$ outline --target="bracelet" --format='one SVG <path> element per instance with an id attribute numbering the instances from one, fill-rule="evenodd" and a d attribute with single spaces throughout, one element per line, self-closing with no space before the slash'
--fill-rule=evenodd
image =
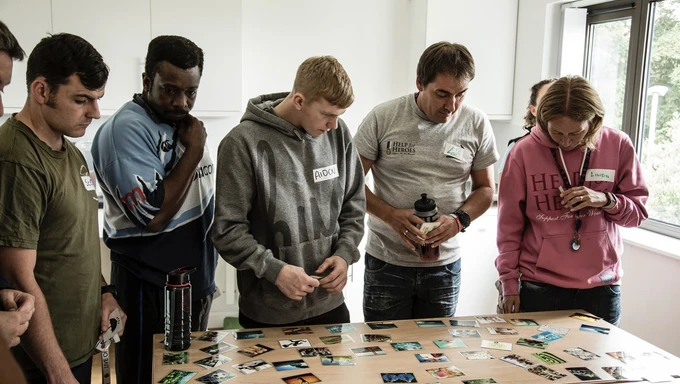
<path id="1" fill-rule="evenodd" d="M 462 227 L 462 225 L 460 221 L 457 216 L 456 216 L 452 214 L 450 216 L 455 220 L 457 227 L 457 233 L 459 233 L 463 232 Z"/>
<path id="2" fill-rule="evenodd" d="M 617 202 L 616 199 L 616 198 L 612 193 L 606 192 L 605 193 L 605 194 L 607 198 L 607 203 L 601 208 L 606 209 L 610 209 L 615 207 Z"/>

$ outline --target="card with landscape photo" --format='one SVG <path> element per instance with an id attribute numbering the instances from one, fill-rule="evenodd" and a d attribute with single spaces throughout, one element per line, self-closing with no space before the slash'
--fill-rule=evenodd
<path id="1" fill-rule="evenodd" d="M 220 353 L 229 351 L 238 348 L 234 345 L 220 342 L 220 343 L 215 344 L 202 348 L 199 349 L 200 351 L 213 355 Z"/>
<path id="2" fill-rule="evenodd" d="M 327 366 L 351 366 L 355 365 L 355 361 L 352 355 L 332 355 L 330 356 L 322 356 L 320 357 L 322 365 Z"/>
<path id="3" fill-rule="evenodd" d="M 383 334 L 362 334 L 361 337 L 362 342 L 392 342 L 392 340 L 391 335 Z"/>
<path id="4" fill-rule="evenodd" d="M 227 337 L 228 332 L 218 331 L 206 331 L 203 335 L 198 338 L 198 340 L 211 342 L 213 343 L 217 343 L 222 340 L 226 335 Z"/>
<path id="5" fill-rule="evenodd" d="M 535 320 L 531 319 L 508 319 L 508 323 L 509 321 L 512 325 L 519 326 L 537 326 L 539 325 Z"/>
<path id="6" fill-rule="evenodd" d="M 513 328 L 501 327 L 487 327 L 488 332 L 493 335 L 518 335 L 518 331 L 517 330 Z"/>
<path id="7" fill-rule="evenodd" d="M 234 336 L 236 340 L 253 339 L 259 338 L 263 338 L 265 337 L 264 333 L 260 330 L 254 330 L 252 331 L 238 331 L 234 332 Z"/>
<path id="8" fill-rule="evenodd" d="M 566 370 L 578 378 L 583 381 L 600 380 L 601 380 L 599 376 L 597 376 L 594 372 L 589 369 L 585 367 L 574 367 L 570 368 L 565 368 Z"/>
<path id="9" fill-rule="evenodd" d="M 345 334 L 340 335 L 322 336 L 318 338 L 325 344 L 328 345 L 338 344 L 343 343 L 354 342 L 353 338 L 349 335 Z"/>
<path id="10" fill-rule="evenodd" d="M 436 363 L 449 362 L 449 358 L 443 353 L 432 353 L 428 354 L 415 354 L 415 356 L 420 363 Z"/>
<path id="11" fill-rule="evenodd" d="M 325 326 L 325 328 L 331 333 L 337 333 L 352 332 L 357 331 L 355 327 L 353 325 L 349 324 L 339 324 L 341 325 L 337 325 Z"/>
<path id="12" fill-rule="evenodd" d="M 591 325 L 583 324 L 582 324 L 580 328 L 581 331 L 591 332 L 596 333 L 608 335 L 610 332 L 610 328 L 600 327 Z"/>
<path id="13" fill-rule="evenodd" d="M 595 322 L 601 319 L 599 317 L 592 315 L 580 313 L 575 313 L 569 316 L 571 317 L 580 320 L 591 322 Z"/>
<path id="14" fill-rule="evenodd" d="M 351 348 L 351 351 L 358 357 L 359 357 L 383 355 L 387 354 L 378 346 L 368 346 L 370 347 L 365 347 Z"/>
<path id="15" fill-rule="evenodd" d="M 480 327 L 479 323 L 475 320 L 449 320 L 451 326 L 456 327 Z"/>
<path id="16" fill-rule="evenodd" d="M 480 334 L 479 330 L 459 329 L 449 329 L 449 331 L 454 338 L 481 338 L 481 334 Z"/>
<path id="17" fill-rule="evenodd" d="M 618 352 L 607 352 L 606 354 L 620 361 L 625 364 L 629 364 L 637 359 L 634 356 L 629 353 L 621 351 Z"/>
<path id="18" fill-rule="evenodd" d="M 540 341 L 549 342 L 555 341 L 560 339 L 564 337 L 563 336 L 558 334 L 553 333 L 549 331 L 545 331 L 538 334 L 532 336 L 532 339 L 533 338 Z"/>
<path id="19" fill-rule="evenodd" d="M 475 317 L 480 324 L 499 323 L 506 323 L 506 320 L 501 317 L 497 316 L 475 316 Z"/>
<path id="20" fill-rule="evenodd" d="M 236 374 L 231 373 L 223 370 L 219 369 L 200 377 L 196 379 L 197 382 L 213 384 L 219 384 L 226 381 L 230 380 L 236 377 Z"/>
<path id="21" fill-rule="evenodd" d="M 512 350 L 512 343 L 496 341 L 494 340 L 482 340 L 481 343 L 481 347 L 484 348 L 495 349 L 500 350 L 504 350 L 508 351 Z"/>
<path id="22" fill-rule="evenodd" d="M 548 343 L 541 341 L 533 339 L 525 338 L 520 338 L 516 343 L 516 345 L 523 346 L 540 349 L 546 349 L 548 345 Z"/>
<path id="23" fill-rule="evenodd" d="M 565 349 L 564 352 L 577 357 L 583 360 L 592 360 L 596 358 L 599 358 L 600 356 L 596 354 L 579 347 L 575 348 Z"/>
<path id="24" fill-rule="evenodd" d="M 288 377 L 281 378 L 287 384 L 291 384 L 312 383 L 318 383 L 322 381 L 318 377 L 311 373 L 306 373 Z"/>
<path id="25" fill-rule="evenodd" d="M 231 366 L 235 369 L 244 374 L 250 374 L 267 369 L 272 368 L 272 365 L 262 360 L 255 360 Z"/>
<path id="26" fill-rule="evenodd" d="M 279 340 L 279 345 L 280 343 L 281 348 L 285 349 L 290 348 L 306 348 L 311 347 L 311 344 L 308 339 L 286 339 L 284 340 Z"/>
<path id="27" fill-rule="evenodd" d="M 282 328 L 284 335 L 292 335 L 309 334 L 313 334 L 312 328 L 308 327 L 285 327 L 287 328 Z"/>
<path id="28" fill-rule="evenodd" d="M 328 348 L 329 347 L 317 347 L 315 348 L 302 348 L 298 349 L 298 351 L 303 358 L 309 357 L 324 356 L 328 356 L 332 354 Z"/>
<path id="29" fill-rule="evenodd" d="M 534 353 L 531 355 L 548 365 L 561 364 L 566 363 L 566 361 L 553 354 L 549 352 L 543 351 L 545 352 L 540 352 Z"/>
<path id="30" fill-rule="evenodd" d="M 424 349 L 420 342 L 415 341 L 413 342 L 399 342 L 391 343 L 391 345 L 394 349 L 396 351 L 405 351 L 422 350 Z"/>
<path id="31" fill-rule="evenodd" d="M 490 378 L 485 378 L 483 379 L 478 379 L 466 380 L 462 380 L 463 384 L 493 384 L 497 383 L 494 379 Z"/>
<path id="32" fill-rule="evenodd" d="M 160 381 L 158 382 L 161 384 L 185 384 L 189 382 L 197 373 L 193 372 L 177 370 L 173 370 Z"/>
<path id="33" fill-rule="evenodd" d="M 211 369 L 231 361 L 233 360 L 229 357 L 218 354 L 195 361 L 194 364 L 198 365 L 206 369 Z"/>
<path id="34" fill-rule="evenodd" d="M 434 377 L 438 379 L 443 378 L 449 378 L 463 376 L 465 375 L 463 371 L 454 366 L 450 366 L 448 367 L 442 367 L 438 368 L 426 369 L 426 371 Z"/>
<path id="35" fill-rule="evenodd" d="M 640 375 L 635 373 L 634 371 L 626 367 L 617 366 L 613 367 L 602 367 L 602 369 L 610 375 L 617 380 L 625 380 L 636 381 L 642 379 Z"/>
<path id="36" fill-rule="evenodd" d="M 277 371 L 285 371 L 303 369 L 309 368 L 308 364 L 302 359 L 292 360 L 273 362 L 272 364 Z"/>
<path id="37" fill-rule="evenodd" d="M 528 359 L 527 359 L 516 354 L 511 354 L 498 358 L 502 361 L 518 366 L 523 368 L 527 368 L 533 366 L 534 364 L 533 362 Z"/>
<path id="38" fill-rule="evenodd" d="M 380 330 L 397 328 L 397 326 L 392 322 L 373 322 L 371 323 L 365 323 L 373 330 Z"/>
<path id="39" fill-rule="evenodd" d="M 268 347 L 261 344 L 257 344 L 237 351 L 237 352 L 247 356 L 250 357 L 254 357 L 265 353 L 274 350 L 273 348 Z"/>
<path id="40" fill-rule="evenodd" d="M 543 325 L 539 326 L 538 331 L 543 332 L 548 331 L 559 335 L 566 336 L 569 331 L 569 328 L 558 327 L 547 325 Z"/>
<path id="41" fill-rule="evenodd" d="M 449 340 L 435 340 L 433 341 L 435 345 L 441 349 L 465 348 L 468 346 L 461 340 L 459 339 L 451 339 Z"/>
<path id="42" fill-rule="evenodd" d="M 420 327 L 426 328 L 439 327 L 445 327 L 445 325 L 443 321 L 439 320 L 415 320 L 416 324 Z"/>
<path id="43" fill-rule="evenodd" d="M 382 376 L 383 383 L 413 383 L 417 382 L 415 377 L 413 373 L 381 373 L 381 378 Z"/>
<path id="44" fill-rule="evenodd" d="M 488 352 L 484 351 L 461 351 L 460 354 L 468 360 L 487 360 L 494 359 L 494 356 Z"/>
<path id="45" fill-rule="evenodd" d="M 537 365 L 539 366 L 535 366 L 527 368 L 527 371 L 552 381 L 558 380 L 568 375 L 564 374 L 542 365 Z"/>
<path id="46" fill-rule="evenodd" d="M 162 365 L 173 365 L 188 364 L 188 352 L 184 351 L 185 352 L 176 352 L 178 353 L 171 352 L 167 352 L 163 353 Z"/>

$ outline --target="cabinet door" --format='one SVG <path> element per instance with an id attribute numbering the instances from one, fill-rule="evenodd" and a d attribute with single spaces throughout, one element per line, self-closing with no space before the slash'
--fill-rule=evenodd
<path id="1" fill-rule="evenodd" d="M 0 1 L 0 17 L 17 39 L 27 56 L 22 62 L 14 61 L 12 81 L 10 85 L 6 87 L 2 96 L 6 113 L 18 112 L 24 105 L 27 97 L 26 72 L 28 56 L 40 40 L 52 32 L 50 0 L 34 0 L 8 1 Z M 30 14 L 30 19 L 22 16 Z"/>
<path id="2" fill-rule="evenodd" d="M 224 116 L 241 110 L 241 0 L 196 0 L 192 1 L 176 0 L 151 0 L 151 38 L 161 35 L 179 35 L 190 39 L 204 51 L 204 69 L 193 114 L 200 117 L 213 116 Z"/>
<path id="3" fill-rule="evenodd" d="M 238 318 L 238 293 L 236 277 L 236 269 L 229 265 L 220 256 L 215 276 L 215 282 L 220 295 L 213 300 L 209 318 L 209 322 L 208 327 L 212 329 L 217 328 L 222 328 L 225 317 L 233 317 Z"/>
<path id="4" fill-rule="evenodd" d="M 110 69 L 105 95 L 100 102 L 100 108 L 103 116 L 110 115 L 117 110 L 126 102 L 132 99 L 133 94 L 142 92 L 142 75 L 146 52 L 150 38 L 150 13 L 148 1 L 130 0 L 118 0 L 114 2 L 95 0 L 52 0 L 53 32 L 67 32 L 81 36 L 89 42 L 100 52 Z"/>
<path id="5" fill-rule="evenodd" d="M 475 79 L 471 83 L 466 98 L 466 103 L 481 109 L 492 119 L 510 119 L 512 115 L 513 85 L 514 77 L 518 0 L 485 0 L 481 1 L 459 0 L 427 0 L 427 19 L 426 44 L 429 45 L 442 40 L 463 44 L 469 49 L 475 61 L 476 71 Z"/>

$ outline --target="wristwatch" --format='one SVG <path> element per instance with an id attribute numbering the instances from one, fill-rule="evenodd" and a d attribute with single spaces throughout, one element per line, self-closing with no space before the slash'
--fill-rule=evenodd
<path id="1" fill-rule="evenodd" d="M 454 215 L 458 218 L 463 228 L 462 228 L 461 232 L 464 232 L 469 226 L 471 222 L 470 216 L 464 210 L 458 209 L 452 214 Z"/>
<path id="2" fill-rule="evenodd" d="M 116 288 L 115 285 L 107 285 L 101 287 L 101 294 L 103 295 L 107 293 L 111 293 L 113 297 L 117 300 L 118 298 L 118 293 Z"/>

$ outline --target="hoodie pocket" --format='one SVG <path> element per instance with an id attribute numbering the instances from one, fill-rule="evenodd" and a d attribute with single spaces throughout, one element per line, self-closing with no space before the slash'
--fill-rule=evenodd
<path id="1" fill-rule="evenodd" d="M 278 258 L 286 263 L 303 268 L 308 275 L 314 275 L 316 270 L 328 257 L 332 256 L 331 252 L 335 237 L 331 236 L 289 246 L 278 249 Z M 284 294 L 274 284 L 265 284 L 263 287 L 263 302 L 266 306 L 278 309 L 301 309 L 307 307 L 312 307 L 316 305 L 320 302 L 328 299 L 330 294 L 321 288 L 317 288 L 299 301 L 290 299 Z"/>
<path id="2" fill-rule="evenodd" d="M 574 283 L 583 284 L 599 276 L 602 271 L 611 269 L 616 262 L 616 253 L 606 231 L 581 234 L 581 248 L 577 251 L 571 250 L 572 235 L 544 236 L 536 266 L 538 270 L 549 271 L 551 275 L 556 275 Z"/>

